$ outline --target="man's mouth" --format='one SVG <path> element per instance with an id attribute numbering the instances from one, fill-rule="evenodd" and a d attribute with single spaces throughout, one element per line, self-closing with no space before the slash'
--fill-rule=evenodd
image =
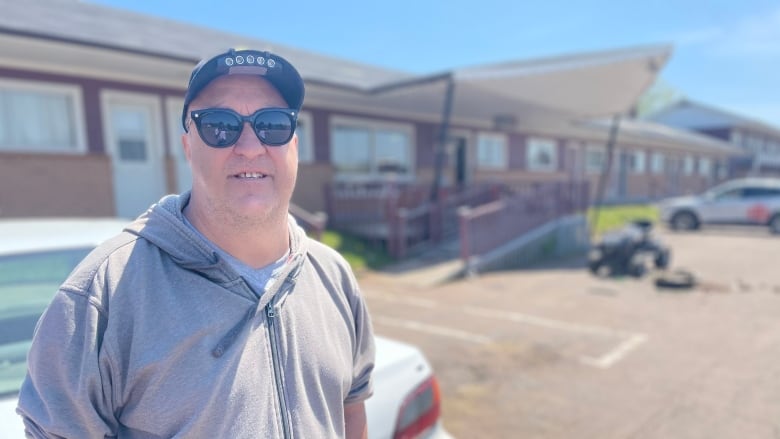
<path id="1" fill-rule="evenodd" d="M 236 174 L 235 173 L 234 178 L 246 179 L 261 179 L 267 177 L 267 175 L 259 172 L 242 172 L 240 173 Z"/>

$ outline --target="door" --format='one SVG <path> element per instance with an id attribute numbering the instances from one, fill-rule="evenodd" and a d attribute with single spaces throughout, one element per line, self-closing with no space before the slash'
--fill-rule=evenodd
<path id="1" fill-rule="evenodd" d="M 747 212 L 752 200 L 747 197 L 746 188 L 739 187 L 719 192 L 713 192 L 705 195 L 700 211 L 703 222 L 714 223 L 737 223 L 744 222 L 747 217 Z"/>
<path id="2" fill-rule="evenodd" d="M 456 158 L 455 163 L 455 182 L 458 187 L 464 187 L 467 181 L 467 149 L 466 140 L 463 138 L 456 138 L 455 153 Z"/>
<path id="3" fill-rule="evenodd" d="M 156 97 L 110 92 L 105 92 L 103 96 L 103 104 L 106 148 L 111 157 L 113 175 L 115 208 L 117 216 L 125 218 L 135 218 L 165 194 L 164 173 L 163 168 L 159 101 Z"/>
<path id="4" fill-rule="evenodd" d="M 468 184 L 470 179 L 469 172 L 469 159 L 468 138 L 467 134 L 457 132 L 450 135 L 447 148 L 449 157 L 450 157 L 452 166 L 452 184 L 457 188 L 464 188 Z"/>

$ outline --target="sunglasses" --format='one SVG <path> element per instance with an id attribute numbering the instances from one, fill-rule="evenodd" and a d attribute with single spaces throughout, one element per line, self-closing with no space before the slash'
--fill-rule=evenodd
<path id="1" fill-rule="evenodd" d="M 292 138 L 296 128 L 297 118 L 296 110 L 284 108 L 263 108 L 248 116 L 242 115 L 230 109 L 216 108 L 205 109 L 192 111 L 190 115 L 202 140 L 208 145 L 215 148 L 225 148 L 233 146 L 240 138 L 245 122 L 249 122 L 259 140 L 264 144 L 270 146 L 281 146 L 287 144 Z"/>

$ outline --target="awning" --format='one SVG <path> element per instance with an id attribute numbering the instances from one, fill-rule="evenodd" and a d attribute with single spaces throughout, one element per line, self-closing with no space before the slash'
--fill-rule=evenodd
<path id="1" fill-rule="evenodd" d="M 626 113 L 634 106 L 638 98 L 655 80 L 657 74 L 666 63 L 671 53 L 671 46 L 638 48 L 512 63 L 458 70 L 454 72 L 456 87 L 462 90 L 456 93 L 456 102 L 483 94 L 502 97 L 533 105 L 582 117 L 595 117 Z"/>
<path id="2" fill-rule="evenodd" d="M 378 105 L 384 108 L 420 114 L 441 114 L 447 80 L 455 81 L 452 120 L 488 121 L 520 125 L 549 117 L 594 118 L 627 113 L 634 107 L 638 99 L 654 82 L 658 73 L 670 57 L 672 50 L 671 46 L 650 46 L 527 61 L 514 62 L 459 69 L 433 75 L 417 77 L 383 85 L 370 90 L 340 90 L 351 95 L 347 100 L 355 104 Z M 339 99 L 328 99 L 332 103 L 346 97 L 342 94 Z"/>

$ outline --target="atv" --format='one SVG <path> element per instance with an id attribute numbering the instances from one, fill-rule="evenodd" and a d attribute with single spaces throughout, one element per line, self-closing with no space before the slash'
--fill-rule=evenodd
<path id="1" fill-rule="evenodd" d="M 651 265 L 659 269 L 664 269 L 669 266 L 671 254 L 670 249 L 661 244 L 659 240 L 651 234 L 652 222 L 645 220 L 636 220 L 619 230 L 605 234 L 603 238 L 592 246 L 588 255 L 588 269 L 594 274 L 600 276 L 616 276 L 627 275 L 635 277 L 642 277 Z"/>

